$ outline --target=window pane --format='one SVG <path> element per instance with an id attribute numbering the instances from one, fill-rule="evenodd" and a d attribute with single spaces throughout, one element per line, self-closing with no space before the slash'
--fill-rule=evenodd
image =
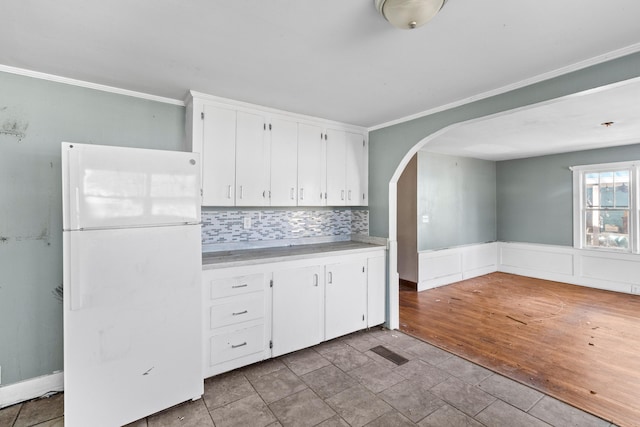
<path id="1" fill-rule="evenodd" d="M 624 170 L 615 172 L 614 181 L 615 191 L 614 195 L 615 197 L 615 207 L 629 207 L 629 188 L 630 170 Z"/>
<path id="2" fill-rule="evenodd" d="M 620 170 L 618 171 L 612 171 L 596 173 L 585 173 L 584 177 L 585 187 L 585 207 L 596 207 L 611 208 L 620 207 L 624 208 L 629 207 L 629 188 L 630 170 Z"/>
<path id="3" fill-rule="evenodd" d="M 587 247 L 597 247 L 616 248 L 628 250 L 629 246 L 629 230 L 628 226 L 629 210 L 590 210 L 585 212 L 586 237 L 585 242 Z"/>

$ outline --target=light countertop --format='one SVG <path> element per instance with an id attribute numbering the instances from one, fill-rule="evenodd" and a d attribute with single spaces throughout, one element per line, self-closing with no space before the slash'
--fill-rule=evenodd
<path id="1" fill-rule="evenodd" d="M 326 243 L 299 245 L 280 247 L 249 249 L 203 253 L 202 263 L 204 269 L 230 267 L 259 264 L 265 262 L 275 262 L 311 258 L 315 256 L 327 254 L 333 252 L 340 252 L 345 251 L 349 253 L 356 253 L 386 249 L 386 246 L 377 244 L 366 243 L 355 241 L 342 241 Z"/>

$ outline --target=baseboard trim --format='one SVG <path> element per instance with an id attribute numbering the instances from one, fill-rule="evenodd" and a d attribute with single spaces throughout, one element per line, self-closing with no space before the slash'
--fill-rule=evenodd
<path id="1" fill-rule="evenodd" d="M 63 372 L 59 371 L 52 374 L 41 376 L 0 387 L 0 408 L 6 407 L 18 403 L 39 397 L 51 392 L 58 392 L 63 391 L 64 387 Z"/>
<path id="2" fill-rule="evenodd" d="M 418 287 L 418 284 L 415 282 L 403 279 L 399 279 L 399 286 L 400 288 L 404 287 L 416 291 Z"/>

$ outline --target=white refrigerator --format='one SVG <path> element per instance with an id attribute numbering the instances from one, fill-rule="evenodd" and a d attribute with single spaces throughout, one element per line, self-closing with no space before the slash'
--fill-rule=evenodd
<path id="1" fill-rule="evenodd" d="M 198 153 L 177 152 L 68 143 L 62 143 L 64 353 L 65 427 L 110 427 L 123 425 L 187 400 L 199 398 L 204 392 L 201 368 L 201 290 L 200 162 Z"/>

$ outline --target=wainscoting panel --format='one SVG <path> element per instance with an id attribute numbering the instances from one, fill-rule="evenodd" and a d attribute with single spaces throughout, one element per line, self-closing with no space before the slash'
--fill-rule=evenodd
<path id="1" fill-rule="evenodd" d="M 530 277 L 625 293 L 640 294 L 640 255 L 618 253 L 607 251 L 585 250 L 562 246 L 521 243 L 497 242 L 432 251 L 419 252 L 418 291 L 429 289 L 497 271 Z"/>
<path id="2" fill-rule="evenodd" d="M 514 268 L 520 270 L 530 270 L 534 272 L 573 277 L 573 257 L 572 248 L 565 248 L 554 246 L 533 245 L 509 243 L 500 242 L 499 247 L 498 258 L 500 266 L 500 271 L 506 271 L 502 268 Z"/>
<path id="3" fill-rule="evenodd" d="M 595 288 L 627 293 L 640 293 L 640 255 L 590 250 L 577 249 L 569 247 L 533 244 L 499 242 L 498 247 L 498 271 Z"/>
<path id="4" fill-rule="evenodd" d="M 432 251 L 423 251 L 419 253 L 418 291 L 429 289 L 496 271 L 496 260 L 497 248 L 496 243 L 479 244 Z"/>

